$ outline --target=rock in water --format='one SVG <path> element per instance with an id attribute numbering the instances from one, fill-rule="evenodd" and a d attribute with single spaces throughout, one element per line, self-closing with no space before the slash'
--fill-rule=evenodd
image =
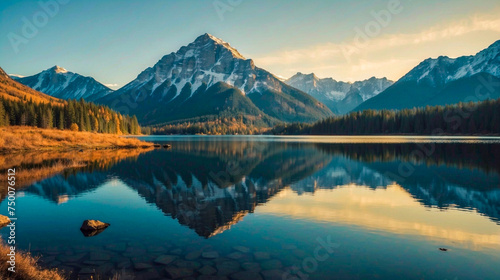
<path id="1" fill-rule="evenodd" d="M 94 236 L 100 233 L 106 229 L 106 228 L 111 225 L 108 223 L 104 223 L 100 221 L 96 220 L 85 220 L 82 225 L 80 229 L 85 236 L 88 237 Z"/>
<path id="2" fill-rule="evenodd" d="M 81 228 L 82 231 L 86 231 L 104 229 L 111 225 L 108 223 L 104 223 L 100 221 L 96 220 L 85 220 L 82 225 Z"/>
<path id="3" fill-rule="evenodd" d="M 1 228 L 9 224 L 11 221 L 7 216 L 1 215 L 0 216 L 0 228 Z"/>

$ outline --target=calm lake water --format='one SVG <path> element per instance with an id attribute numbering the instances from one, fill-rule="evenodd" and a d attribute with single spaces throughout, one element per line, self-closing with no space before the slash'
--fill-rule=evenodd
<path id="1" fill-rule="evenodd" d="M 172 148 L 152 151 L 110 166 L 76 169 L 45 179 L 19 191 L 17 201 L 17 240 L 19 248 L 41 256 L 42 265 L 71 271 L 73 279 L 89 279 L 94 272 L 107 277 L 119 273 L 123 279 L 166 279 L 173 277 L 192 279 L 500 279 L 500 143 L 497 138 L 359 137 L 209 137 L 194 136 L 190 137 L 144 137 L 149 141 L 172 144 Z M 84 219 L 98 219 L 112 225 L 93 237 L 85 237 L 79 229 Z M 0 213 L 6 214 L 7 204 L 3 200 Z M 8 235 L 8 228 L 0 230 L 3 239 Z"/>

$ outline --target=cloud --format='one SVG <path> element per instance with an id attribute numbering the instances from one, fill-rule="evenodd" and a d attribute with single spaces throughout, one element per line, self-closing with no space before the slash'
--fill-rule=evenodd
<path id="1" fill-rule="evenodd" d="M 104 84 L 105 86 L 111 88 L 115 88 L 119 86 L 118 84 Z"/>
<path id="2" fill-rule="evenodd" d="M 397 79 L 423 59 L 435 55 L 440 51 L 439 55 L 450 55 L 450 51 L 464 55 L 469 51 L 477 47 L 469 43 L 473 41 L 477 43 L 477 38 L 469 38 L 488 31 L 490 38 L 500 35 L 500 18 L 492 15 L 475 15 L 463 20 L 440 24 L 419 32 L 408 34 L 387 34 L 374 37 L 356 40 L 356 31 L 352 31 L 354 36 L 342 43 L 331 43 L 316 45 L 305 48 L 280 51 L 263 56 L 254 58 L 257 65 L 268 69 L 284 76 L 290 76 L 297 72 L 314 72 L 320 76 L 330 77 L 336 74 L 334 78 L 345 79 L 353 78 L 358 81 L 361 77 L 382 76 Z M 452 49 L 443 47 L 454 39 L 459 39 L 467 42 L 467 46 L 462 45 Z M 469 39 L 463 40 L 464 35 Z M 480 41 L 489 41 L 484 38 Z"/>

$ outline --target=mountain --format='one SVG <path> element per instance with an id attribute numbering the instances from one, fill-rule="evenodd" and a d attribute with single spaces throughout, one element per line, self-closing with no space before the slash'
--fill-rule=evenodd
<path id="1" fill-rule="evenodd" d="M 477 101 L 500 98 L 500 44 L 499 40 L 489 47 L 473 56 L 464 56 L 456 58 L 441 56 L 435 59 L 426 59 L 386 90 L 375 97 L 366 101 L 359 106 L 355 110 L 359 111 L 367 109 L 400 109 L 418 107 L 424 107 L 428 105 L 442 105 L 455 104 L 460 102 Z"/>
<path id="2" fill-rule="evenodd" d="M 68 100 L 69 99 L 79 99 L 84 98 L 85 100 L 92 101 L 105 96 L 114 91 L 100 83 L 93 78 L 80 75 L 76 73 L 70 72 L 63 68 L 56 65 L 35 75 L 26 77 L 12 77 L 17 81 L 34 89 L 55 97 Z"/>
<path id="3" fill-rule="evenodd" d="M 272 119 L 287 122 L 301 121 L 310 122 L 332 115 L 332 113 L 326 106 L 307 94 L 284 83 L 277 77 L 263 69 L 256 67 L 252 59 L 247 59 L 227 43 L 209 34 L 204 34 L 188 45 L 182 47 L 175 53 L 170 53 L 162 58 L 152 67 L 147 68 L 132 81 L 120 89 L 96 101 L 108 105 L 120 111 L 137 115 L 139 121 L 145 124 L 158 124 L 175 121 L 182 121 L 193 118 L 226 113 L 230 116 L 244 116 L 245 118 L 270 123 Z"/>
<path id="4" fill-rule="evenodd" d="M 345 114 L 353 109 L 363 102 L 375 96 L 390 86 L 394 83 L 386 78 L 381 78 L 381 79 L 373 77 L 367 80 L 361 81 L 357 81 L 353 83 L 347 82 L 337 81 L 331 78 L 319 79 L 314 73 L 308 74 L 303 74 L 299 72 L 284 82 L 289 85 L 299 89 L 309 94 L 320 101 L 328 107 L 332 112 L 340 114 Z"/>
<path id="5" fill-rule="evenodd" d="M 42 102 L 42 103 L 55 102 L 60 102 L 57 99 L 32 89 L 14 80 L 10 77 L 6 73 L 1 67 L 0 70 L 0 97 L 6 99 L 15 101 L 28 100 L 32 100 L 37 103 Z"/>

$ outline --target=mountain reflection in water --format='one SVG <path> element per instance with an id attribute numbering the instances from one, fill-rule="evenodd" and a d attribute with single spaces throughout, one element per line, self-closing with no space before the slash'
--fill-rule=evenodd
<path id="1" fill-rule="evenodd" d="M 496 158 L 500 153 L 499 144 L 467 144 L 453 143 L 431 144 L 334 144 L 251 141 L 242 139 L 231 141 L 175 141 L 171 150 L 157 150 L 140 155 L 134 160 L 121 161 L 105 169 L 94 168 L 69 175 L 58 175 L 31 185 L 24 192 L 35 194 L 57 203 L 63 203 L 84 193 L 93 191 L 111 180 L 119 180 L 167 215 L 192 229 L 200 236 L 208 238 L 223 232 L 277 195 L 276 204 L 263 210 L 267 213 L 333 222 L 351 223 L 389 231 L 446 237 L 454 236 L 455 240 L 473 239 L 478 242 L 500 244 L 499 237 L 494 235 L 500 218 L 500 167 Z M 368 211 L 341 212 L 337 210 L 353 208 L 347 203 L 352 197 L 339 201 L 337 196 L 346 195 L 346 186 L 364 186 L 353 190 L 362 201 L 357 201 L 355 205 L 382 204 L 390 208 L 379 211 L 389 211 L 391 207 L 423 205 L 427 208 L 441 209 L 456 208 L 480 213 L 495 222 L 490 235 L 462 231 L 466 229 L 440 230 L 438 225 L 431 222 L 420 223 L 411 219 L 425 219 L 425 215 L 389 217 Z M 302 198 L 282 204 L 280 197 L 289 196 L 290 192 L 300 195 L 322 193 L 312 201 Z M 320 191 L 340 188 L 344 191 L 324 193 Z M 335 208 L 335 203 L 341 203 L 343 207 Z M 408 210 L 408 215 L 416 212 Z"/>

